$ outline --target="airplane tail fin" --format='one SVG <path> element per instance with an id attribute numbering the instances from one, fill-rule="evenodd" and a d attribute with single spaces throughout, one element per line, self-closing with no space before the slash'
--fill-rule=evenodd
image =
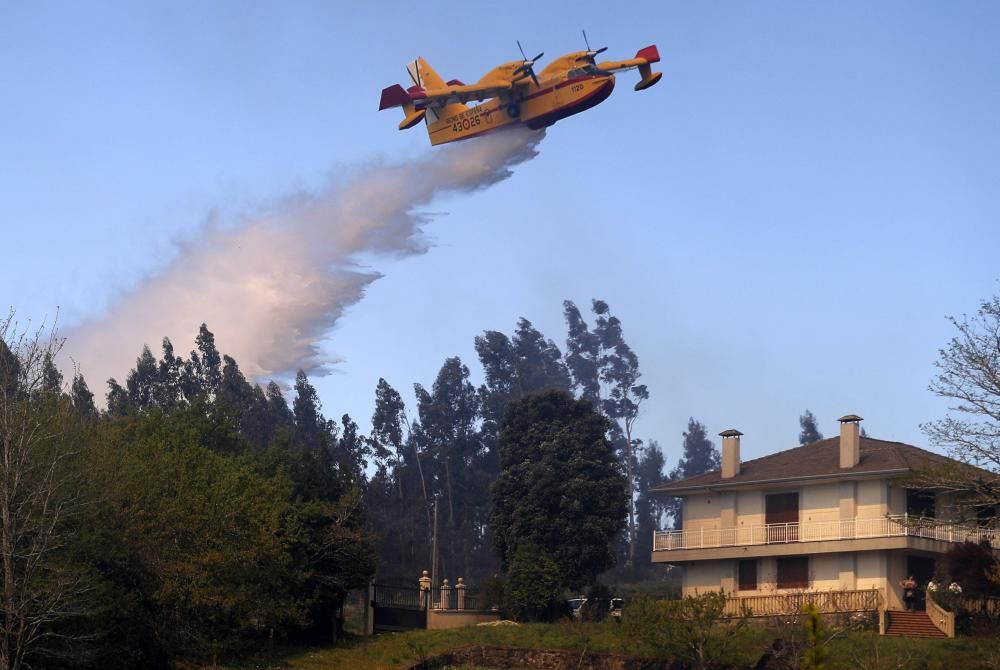
<path id="1" fill-rule="evenodd" d="M 404 90 L 401 85 L 397 84 L 383 89 L 380 100 L 379 111 L 394 107 L 403 107 L 404 119 L 399 125 L 399 130 L 405 130 L 415 125 L 421 120 L 425 118 L 426 109 L 417 109 L 415 105 L 415 99 L 411 93 L 417 92 Z"/>
<path id="2" fill-rule="evenodd" d="M 442 89 L 447 88 L 448 84 L 421 56 L 407 64 L 407 69 L 414 86 L 426 89 Z M 425 122 L 429 125 L 443 118 L 465 111 L 466 106 L 458 102 L 445 105 L 427 105 Z"/>
<path id="3" fill-rule="evenodd" d="M 662 72 L 653 72 L 651 66 L 652 64 L 660 61 L 660 56 L 655 45 L 651 45 L 638 51 L 636 55 L 636 59 L 643 59 L 647 62 L 638 66 L 641 78 L 634 88 L 635 91 L 641 91 L 654 85 L 662 78 Z"/>

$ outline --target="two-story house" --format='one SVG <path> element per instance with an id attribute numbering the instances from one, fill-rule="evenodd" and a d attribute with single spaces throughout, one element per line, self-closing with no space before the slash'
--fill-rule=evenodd
<path id="1" fill-rule="evenodd" d="M 905 444 L 860 436 L 860 417 L 851 414 L 840 419 L 840 436 L 741 463 L 739 430 L 722 432 L 722 469 L 655 487 L 655 494 L 682 497 L 681 530 L 656 532 L 652 561 L 683 566 L 683 595 L 721 589 L 733 596 L 754 596 L 811 591 L 854 592 L 873 589 L 879 591 L 882 608 L 902 609 L 901 580 L 912 574 L 922 586 L 931 579 L 937 561 L 957 542 L 987 540 L 1000 547 L 994 513 L 970 520 L 956 519 L 947 495 L 905 489 L 901 479 L 911 471 L 932 464 L 954 463 L 944 456 Z"/>

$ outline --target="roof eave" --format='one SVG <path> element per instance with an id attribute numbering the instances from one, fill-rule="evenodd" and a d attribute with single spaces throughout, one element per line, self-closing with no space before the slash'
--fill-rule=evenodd
<path id="1" fill-rule="evenodd" d="M 893 468 L 895 469 L 872 471 L 833 473 L 810 475 L 802 475 L 794 477 L 774 478 L 756 480 L 732 482 L 717 482 L 692 486 L 667 486 L 660 488 L 651 488 L 650 493 L 661 495 L 681 496 L 702 491 L 714 491 L 720 489 L 756 488 L 763 485 L 811 481 L 816 480 L 869 479 L 876 479 L 905 474 L 911 471 L 911 468 Z"/>

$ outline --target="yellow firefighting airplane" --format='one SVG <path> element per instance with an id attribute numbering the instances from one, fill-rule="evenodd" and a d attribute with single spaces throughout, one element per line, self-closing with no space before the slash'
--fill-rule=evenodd
<path id="1" fill-rule="evenodd" d="M 521 122 L 533 129 L 544 128 L 562 119 L 590 108 L 604 101 L 611 93 L 615 83 L 614 72 L 638 68 L 641 79 L 635 86 L 636 91 L 644 90 L 660 81 L 662 73 L 652 71 L 651 64 L 661 61 L 655 44 L 642 49 L 631 59 L 596 63 L 595 57 L 608 47 L 591 50 L 584 34 L 587 50 L 561 56 L 548 65 L 536 76 L 533 66 L 544 54 L 540 53 L 534 58 L 504 63 L 490 71 L 475 84 L 466 85 L 456 79 L 446 82 L 420 57 L 406 66 L 414 85 L 407 89 L 397 84 L 382 90 L 379 110 L 402 106 L 405 116 L 398 129 L 409 129 L 424 119 L 432 146 L 460 140 Z M 485 101 L 480 104 L 468 108 L 468 101 Z"/>

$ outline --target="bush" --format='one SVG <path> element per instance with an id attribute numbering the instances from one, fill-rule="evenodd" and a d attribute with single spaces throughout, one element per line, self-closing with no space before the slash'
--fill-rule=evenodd
<path id="1" fill-rule="evenodd" d="M 600 622 L 608 619 L 612 595 L 611 591 L 606 585 L 600 584 L 596 584 L 590 588 L 587 594 L 587 602 L 582 606 L 581 617 L 582 621 L 596 622 Z"/>
<path id="2" fill-rule="evenodd" d="M 558 616 L 561 587 L 560 570 L 554 561 L 544 552 L 523 544 L 516 552 L 507 575 L 506 594 L 506 609 L 517 619 L 523 621 L 550 621 Z"/>
<path id="3" fill-rule="evenodd" d="M 721 591 L 686 597 L 679 600 L 656 601 L 643 598 L 630 603 L 623 612 L 623 632 L 643 643 L 653 652 L 666 658 L 675 659 L 700 670 L 739 665 L 738 647 L 747 623 L 747 616 L 724 622 L 725 594 Z"/>

